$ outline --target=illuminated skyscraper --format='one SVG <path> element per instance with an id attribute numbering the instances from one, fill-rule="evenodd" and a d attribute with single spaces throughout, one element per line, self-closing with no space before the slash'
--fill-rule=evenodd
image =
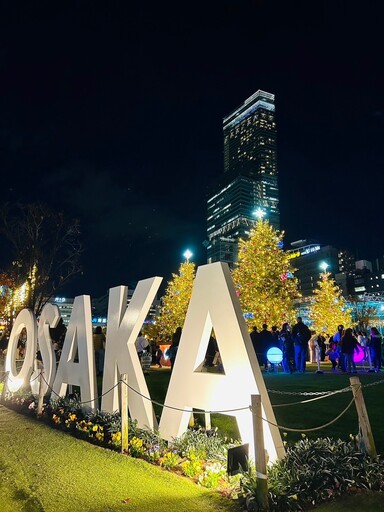
<path id="1" fill-rule="evenodd" d="M 208 201 L 207 233 L 208 237 L 207 244 L 208 262 L 225 261 L 232 266 L 237 260 L 237 243 L 239 238 L 246 238 L 255 220 L 255 210 L 262 211 L 273 226 L 279 230 L 278 185 L 275 110 L 274 95 L 263 91 L 258 90 L 233 112 L 223 119 L 224 145 L 224 172 L 220 184 Z"/>

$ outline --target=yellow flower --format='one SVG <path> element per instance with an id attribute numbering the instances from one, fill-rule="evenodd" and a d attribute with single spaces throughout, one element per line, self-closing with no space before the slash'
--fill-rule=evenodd
<path id="1" fill-rule="evenodd" d="M 121 439 L 121 432 L 119 431 L 120 432 L 113 433 L 112 436 L 112 440 L 115 441 L 120 441 Z"/>
<path id="2" fill-rule="evenodd" d="M 96 425 L 94 425 L 92 429 L 95 433 L 98 429 L 98 426 Z"/>

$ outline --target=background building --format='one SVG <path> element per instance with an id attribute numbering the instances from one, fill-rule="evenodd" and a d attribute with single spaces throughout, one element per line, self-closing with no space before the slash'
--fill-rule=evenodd
<path id="1" fill-rule="evenodd" d="M 278 200 L 278 180 L 276 146 L 276 131 L 274 95 L 263 91 L 258 90 L 233 112 L 223 119 L 224 144 L 224 172 L 219 184 L 207 203 L 207 262 L 226 261 L 231 267 L 237 260 L 237 239 L 246 237 L 255 220 L 255 212 L 258 208 L 263 211 L 269 221 L 275 228 L 279 229 L 280 223 Z"/>
<path id="2" fill-rule="evenodd" d="M 290 244 L 292 248 L 288 252 L 290 253 L 292 266 L 296 269 L 295 276 L 299 281 L 299 290 L 303 297 L 307 297 L 312 296 L 314 289 L 317 288 L 317 283 L 320 279 L 320 274 L 325 270 L 333 275 L 339 272 L 339 266 L 338 253 L 337 249 L 329 245 L 322 246 L 318 242 L 305 240 L 300 240 Z"/>

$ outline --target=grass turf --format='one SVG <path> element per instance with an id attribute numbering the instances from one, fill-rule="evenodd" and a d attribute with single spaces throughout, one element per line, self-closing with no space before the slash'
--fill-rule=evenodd
<path id="1" fill-rule="evenodd" d="M 97 447 L 85 442 L 0 406 L 0 508 L 2 512 L 47 512 L 60 510 L 62 512 L 118 512 L 122 511 L 139 512 L 163 511 L 172 512 L 189 511 L 204 512 L 240 510 L 235 503 L 216 494 L 199 487 L 189 480 L 140 460 L 125 456 L 115 452 Z"/>
<path id="2" fill-rule="evenodd" d="M 42 424 L 0 407 L 0 500 L 2 512 L 45 512 L 60 510 L 64 512 L 87 511 L 91 512 L 132 510 L 137 511 L 203 510 L 207 512 L 215 510 L 239 510 L 237 505 L 196 486 L 186 479 L 164 471 L 145 462 L 105 450 L 73 438 L 67 434 L 53 430 Z M 300 429 L 310 428 L 329 422 L 343 410 L 353 396 L 349 392 L 309 403 L 275 408 L 277 424 Z M 332 373 L 328 366 L 324 364 L 325 373 L 321 375 L 315 373 L 316 367 L 309 365 L 307 374 L 286 375 L 280 372 L 263 374 L 268 390 L 296 392 L 301 391 L 311 392 L 341 389 L 349 385 L 349 375 Z M 379 454 L 384 452 L 384 433 L 381 427 L 384 375 L 361 372 L 357 374 L 363 385 L 379 383 L 363 390 L 369 416 Z M 340 512 L 356 510 L 382 510 L 382 494 L 365 493 L 343 497 L 335 502 L 323 505 L 316 510 L 323 512 Z M 356 410 L 353 405 L 341 419 L 322 430 L 306 434 L 310 437 L 339 437 L 347 439 L 358 430 Z M 166 369 L 153 369 L 146 378 L 152 399 L 163 403 L 169 382 L 170 372 Z M 227 435 L 239 437 L 235 420 L 229 416 L 214 415 L 211 422 Z M 273 405 L 304 400 L 312 397 L 269 393 Z M 300 437 L 300 433 L 289 433 L 286 439 L 293 441 Z M 156 414 L 161 414 L 161 407 L 155 405 Z"/>

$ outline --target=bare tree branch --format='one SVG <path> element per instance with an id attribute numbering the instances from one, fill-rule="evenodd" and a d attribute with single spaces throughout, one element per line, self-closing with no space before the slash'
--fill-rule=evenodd
<path id="1" fill-rule="evenodd" d="M 79 222 L 67 219 L 62 212 L 55 212 L 42 203 L 20 204 L 13 205 L 6 203 L 0 210 L 0 236 L 8 240 L 11 247 L 13 272 L 19 285 L 27 281 L 31 287 L 26 305 L 38 315 L 47 301 L 75 276 L 81 272 L 80 259 L 82 251 Z"/>

